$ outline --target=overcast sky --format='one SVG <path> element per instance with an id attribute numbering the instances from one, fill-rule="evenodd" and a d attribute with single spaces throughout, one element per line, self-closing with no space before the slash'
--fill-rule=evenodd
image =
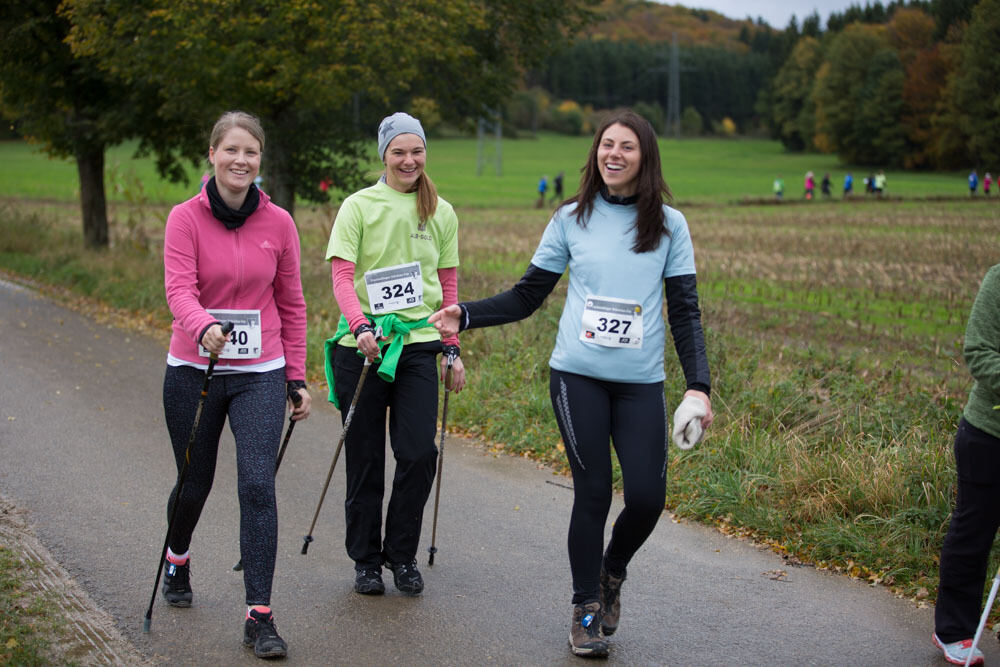
<path id="1" fill-rule="evenodd" d="M 755 20 L 760 15 L 772 28 L 781 29 L 786 27 L 792 15 L 796 16 L 800 28 L 804 18 L 817 11 L 824 26 L 830 13 L 843 11 L 851 5 L 865 6 L 865 0 L 690 0 L 679 2 L 668 0 L 667 4 L 680 4 L 689 8 L 710 9 L 733 19 L 742 19 L 750 16 Z"/>

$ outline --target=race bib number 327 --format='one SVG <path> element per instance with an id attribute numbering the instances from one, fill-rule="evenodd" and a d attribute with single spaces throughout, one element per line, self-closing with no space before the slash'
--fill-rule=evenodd
<path id="1" fill-rule="evenodd" d="M 635 301 L 589 295 L 586 300 L 582 317 L 580 339 L 584 341 L 608 347 L 641 349 L 643 329 L 641 304 Z"/>

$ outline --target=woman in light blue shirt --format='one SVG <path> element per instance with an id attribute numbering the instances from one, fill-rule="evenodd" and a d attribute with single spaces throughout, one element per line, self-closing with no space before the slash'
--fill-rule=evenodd
<path id="1" fill-rule="evenodd" d="M 710 378 L 698 303 L 693 248 L 684 215 L 664 203 L 672 196 L 663 177 L 655 132 L 646 120 L 629 110 L 609 117 L 595 135 L 577 194 L 562 203 L 553 216 L 524 276 L 511 290 L 483 300 L 456 304 L 429 317 L 444 336 L 465 329 L 503 324 L 525 318 L 537 309 L 568 268 L 570 282 L 550 363 L 550 395 L 574 479 L 574 503 L 569 527 L 568 546 L 574 591 L 569 645 L 576 656 L 607 656 L 607 637 L 617 629 L 620 615 L 620 592 L 628 563 L 653 530 L 664 507 L 667 460 L 667 409 L 664 391 L 665 330 L 661 299 L 667 298 L 667 318 L 685 377 L 686 393 L 674 416 L 674 441 L 684 449 L 694 445 L 711 422 Z M 610 541 L 604 549 L 603 536 L 613 492 L 609 440 L 613 443 L 621 465 L 626 506 L 615 521 Z"/>

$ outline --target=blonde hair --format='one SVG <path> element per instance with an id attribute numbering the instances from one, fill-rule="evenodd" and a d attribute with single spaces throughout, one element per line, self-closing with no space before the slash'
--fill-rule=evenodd
<path id="1" fill-rule="evenodd" d="M 243 129 L 253 136 L 259 142 L 261 153 L 264 149 L 265 139 L 262 126 L 258 118 L 248 113 L 241 111 L 230 111 L 223 114 L 216 122 L 210 136 L 210 146 L 214 149 L 218 147 L 227 132 L 236 127 Z"/>
<path id="2" fill-rule="evenodd" d="M 418 218 L 421 223 L 425 223 L 428 219 L 432 217 L 436 211 L 437 203 L 438 198 L 436 188 L 425 170 L 418 179 L 416 188 L 417 196 L 417 208 Z"/>

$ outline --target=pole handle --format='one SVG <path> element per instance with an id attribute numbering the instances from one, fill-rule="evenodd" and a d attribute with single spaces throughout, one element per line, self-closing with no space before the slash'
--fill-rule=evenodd
<path id="1" fill-rule="evenodd" d="M 219 358 L 217 353 L 212 352 L 209 356 L 209 364 L 206 373 L 206 386 L 208 381 L 210 381 L 214 371 L 214 367 Z M 226 336 L 233 331 L 235 324 L 231 321 L 226 321 L 221 323 L 221 329 L 224 336 Z"/>

